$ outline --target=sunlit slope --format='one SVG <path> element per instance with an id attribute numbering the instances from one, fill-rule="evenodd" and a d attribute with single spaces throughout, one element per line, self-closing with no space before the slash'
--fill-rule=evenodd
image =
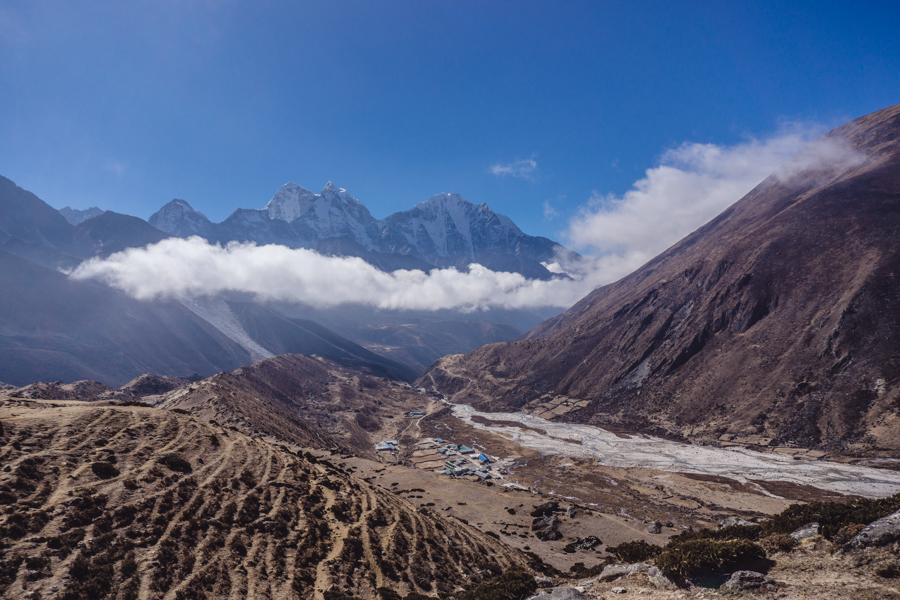
<path id="1" fill-rule="evenodd" d="M 26 590 L 58 591 L 59 598 L 225 598 L 229 597 L 318 598 L 328 589 L 371 597 L 381 585 L 402 592 L 451 592 L 458 584 L 479 579 L 479 565 L 488 560 L 508 566 L 521 561 L 520 554 L 456 520 L 441 518 L 426 508 L 419 508 L 391 492 L 350 476 L 336 466 L 190 417 L 151 408 L 60 403 L 6 399 L 0 409 L 3 432 L 0 448 L 8 469 L 0 473 L 0 500 L 6 508 L 0 527 L 0 597 L 23 598 Z"/>

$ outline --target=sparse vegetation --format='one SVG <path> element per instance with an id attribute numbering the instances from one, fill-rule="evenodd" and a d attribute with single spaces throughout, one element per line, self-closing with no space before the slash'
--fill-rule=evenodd
<path id="1" fill-rule="evenodd" d="M 103 461 L 91 463 L 91 469 L 96 476 L 102 479 L 108 479 L 116 477 L 120 474 L 119 470 L 111 463 Z"/>
<path id="2" fill-rule="evenodd" d="M 159 462 L 167 466 L 170 470 L 182 473 L 192 473 L 192 466 L 189 462 L 177 454 L 171 453 L 160 457 Z"/>
<path id="3" fill-rule="evenodd" d="M 787 534 L 810 522 L 818 522 L 822 528 L 822 536 L 831 541 L 845 527 L 871 523 L 900 509 L 900 493 L 886 498 L 876 499 L 860 499 L 849 503 L 827 502 L 813 502 L 801 505 L 793 505 L 771 519 L 762 524 L 763 530 L 768 534 L 780 533 Z"/>
<path id="4" fill-rule="evenodd" d="M 514 567 L 501 574 L 479 584 L 474 588 L 457 596 L 455 600 L 521 600 L 536 592 L 537 586 L 534 577 L 527 571 L 519 567 Z"/>
<path id="5" fill-rule="evenodd" d="M 677 581 L 712 579 L 739 569 L 766 572 L 771 563 L 767 564 L 765 551 L 756 543 L 746 540 L 719 541 L 711 539 L 693 539 L 669 544 L 656 559 L 656 564 L 663 573 L 670 578 Z"/>
<path id="6" fill-rule="evenodd" d="M 621 561 L 627 563 L 643 562 L 658 556 L 662 552 L 663 548 L 659 546 L 649 544 L 643 540 L 626 542 L 617 546 L 605 548 L 607 552 L 614 555 Z"/>
<path id="7" fill-rule="evenodd" d="M 900 566 L 896 563 L 891 563 L 877 567 L 875 570 L 876 575 L 883 578 L 892 579 L 900 578 Z"/>

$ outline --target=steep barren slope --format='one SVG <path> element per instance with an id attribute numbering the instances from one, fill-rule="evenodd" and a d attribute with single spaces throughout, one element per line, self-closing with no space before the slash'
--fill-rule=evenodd
<path id="1" fill-rule="evenodd" d="M 302 445 L 315 447 L 330 446 L 336 443 L 364 456 L 373 456 L 375 442 L 397 437 L 398 430 L 409 423 L 399 416 L 408 411 L 423 409 L 429 398 L 403 383 L 383 377 L 381 370 L 357 365 L 344 365 L 327 358 L 302 355 L 284 355 L 266 359 L 228 373 L 222 373 L 175 390 L 156 399 L 160 408 L 185 410 L 200 417 L 240 428 L 248 433 L 261 433 Z"/>
<path id="2" fill-rule="evenodd" d="M 765 434 L 778 442 L 858 452 L 900 453 L 900 353 L 900 251 L 900 105 L 855 120 L 817 140 L 780 173 L 773 175 L 722 214 L 625 279 L 596 290 L 564 314 L 533 329 L 525 341 L 487 346 L 468 354 L 440 359 L 419 381 L 459 401 L 492 410 L 528 407 L 560 395 L 589 402 L 559 418 L 666 432 L 692 438 L 712 438 L 725 432 Z"/>
<path id="3" fill-rule="evenodd" d="M 65 599 L 236 598 L 321 599 L 326 589 L 374 599 L 377 586 L 407 594 L 413 591 L 445 594 L 481 578 L 480 567 L 486 560 L 506 566 L 525 562 L 525 557 L 479 531 L 416 506 L 392 492 L 353 477 L 328 463 L 186 416 L 149 408 L 0 399 L 0 451 L 9 470 L 0 473 L 0 502 L 7 508 L 0 520 L 0 598 L 51 597 Z"/>
<path id="4" fill-rule="evenodd" d="M 121 385 L 142 373 L 153 372 L 168 375 L 210 374 L 251 362 L 249 355 L 238 345 L 177 302 L 142 302 L 95 283 L 72 280 L 61 273 L 0 250 L 0 380 L 19 386 L 41 381 L 94 379 L 109 385 Z"/>

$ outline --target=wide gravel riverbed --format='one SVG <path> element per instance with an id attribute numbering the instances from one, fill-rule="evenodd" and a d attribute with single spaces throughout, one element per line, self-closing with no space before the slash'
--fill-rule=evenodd
<path id="1" fill-rule="evenodd" d="M 611 467 L 638 467 L 667 471 L 706 474 L 728 477 L 743 482 L 750 480 L 784 481 L 808 485 L 837 492 L 872 497 L 880 497 L 900 492 L 900 472 L 825 461 L 795 460 L 790 456 L 732 448 L 726 449 L 680 443 L 641 434 L 633 434 L 623 437 L 594 426 L 551 422 L 525 413 L 482 413 L 466 405 L 449 403 L 455 416 L 475 428 L 503 435 L 520 445 L 534 450 L 544 455 L 560 455 L 597 460 L 599 464 Z M 517 422 L 524 427 L 485 424 L 471 420 L 476 416 L 489 421 Z M 545 430 L 545 435 L 533 429 Z"/>

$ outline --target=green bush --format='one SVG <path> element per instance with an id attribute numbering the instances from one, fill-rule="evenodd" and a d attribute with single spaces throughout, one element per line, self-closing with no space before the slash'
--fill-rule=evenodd
<path id="1" fill-rule="evenodd" d="M 767 554 L 772 554 L 776 552 L 788 552 L 794 548 L 797 544 L 797 542 L 787 534 L 772 534 L 761 539 L 759 544 L 763 547 Z"/>
<path id="2" fill-rule="evenodd" d="M 474 588 L 457 596 L 455 600 L 522 600 L 537 591 L 537 585 L 532 574 L 520 567 L 513 567 L 502 574 L 480 584 Z"/>
<path id="3" fill-rule="evenodd" d="M 637 541 L 626 542 L 614 547 L 607 547 L 606 551 L 614 555 L 621 561 L 627 563 L 633 563 L 646 561 L 657 556 L 663 551 L 663 547 L 649 544 L 642 540 Z"/>
<path id="4" fill-rule="evenodd" d="M 720 541 L 708 539 L 696 539 L 668 545 L 656 560 L 657 567 L 668 577 L 677 581 L 694 580 L 715 577 L 738 570 L 766 571 L 769 566 L 766 560 L 766 554 L 762 547 L 755 543 L 747 540 Z"/>

